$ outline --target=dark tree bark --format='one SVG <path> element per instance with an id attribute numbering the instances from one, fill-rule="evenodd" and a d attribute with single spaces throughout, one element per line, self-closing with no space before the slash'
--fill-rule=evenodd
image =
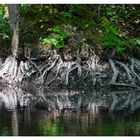
<path id="1" fill-rule="evenodd" d="M 19 39 L 19 5 L 17 4 L 8 4 L 8 9 L 9 15 L 10 25 L 13 32 L 12 42 L 11 46 L 12 44 L 12 55 L 16 57 L 17 57 L 18 53 Z"/>

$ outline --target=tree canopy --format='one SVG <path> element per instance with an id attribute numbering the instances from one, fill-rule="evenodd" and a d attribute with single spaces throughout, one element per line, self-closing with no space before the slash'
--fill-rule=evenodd
<path id="1" fill-rule="evenodd" d="M 95 49 L 98 43 L 102 45 L 100 46 L 107 48 L 115 50 L 120 53 L 124 53 L 127 47 L 134 46 L 140 46 L 140 38 L 139 24 L 140 20 L 139 9 L 139 5 L 128 4 L 114 5 L 116 4 L 104 5 L 82 5 L 78 4 L 76 5 L 72 4 L 54 5 L 56 4 L 51 5 L 39 4 L 40 5 L 25 4 L 21 4 L 20 7 L 20 46 L 27 47 L 32 46 L 37 43 L 42 43 L 46 46 L 51 45 L 57 48 L 62 48 L 66 45 L 68 38 L 75 37 L 78 33 L 78 39 L 83 40 L 90 43 L 93 47 L 90 49 Z M 7 7 L 7 5 L 0 5 L 0 25 L 1 30 L 0 37 L 0 41 L 6 43 L 9 38 L 10 41 L 10 30 L 8 25 Z M 75 48 L 79 48 L 79 45 Z"/>

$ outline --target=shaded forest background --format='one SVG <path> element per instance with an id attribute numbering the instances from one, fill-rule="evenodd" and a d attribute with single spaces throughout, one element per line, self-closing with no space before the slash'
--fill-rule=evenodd
<path id="1" fill-rule="evenodd" d="M 21 50 L 24 48 L 31 48 L 40 46 L 44 47 L 44 50 L 49 48 L 50 46 L 55 49 L 60 50 L 64 50 L 72 53 L 76 53 L 75 56 L 79 53 L 86 55 L 88 49 L 100 55 L 104 54 L 104 57 L 114 54 L 123 54 L 130 51 L 135 57 L 139 57 L 140 33 L 139 23 L 140 21 L 140 12 L 139 5 L 129 5 L 125 4 L 119 5 L 75 5 L 72 4 L 68 5 L 42 5 L 20 4 L 20 32 L 20 45 Z M 10 50 L 11 34 L 8 18 L 7 5 L 0 5 L 0 46 L 1 56 L 6 57 Z"/>

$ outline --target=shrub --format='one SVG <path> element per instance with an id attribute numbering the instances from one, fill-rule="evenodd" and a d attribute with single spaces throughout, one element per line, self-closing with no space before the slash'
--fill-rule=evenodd
<path id="1" fill-rule="evenodd" d="M 48 46 L 48 45 L 52 45 L 56 48 L 63 48 L 64 46 L 64 40 L 68 38 L 70 35 L 68 32 L 64 32 L 60 26 L 56 26 L 53 28 L 48 28 L 47 32 L 48 31 L 49 32 L 49 36 L 43 39 L 43 43 Z"/>
<path id="2" fill-rule="evenodd" d="M 103 23 L 102 21 L 103 29 L 103 43 L 104 47 L 115 49 L 116 49 L 117 52 L 122 53 L 125 51 L 126 47 L 126 45 L 125 40 L 123 40 L 119 37 L 117 29 L 117 27 L 114 27 L 116 26 L 112 24 L 107 18 L 103 18 Z"/>
<path id="3" fill-rule="evenodd" d="M 6 40 L 9 39 L 10 31 L 10 27 L 9 23 L 7 19 L 4 15 L 4 12 L 2 8 L 0 10 L 0 37 L 2 40 Z"/>

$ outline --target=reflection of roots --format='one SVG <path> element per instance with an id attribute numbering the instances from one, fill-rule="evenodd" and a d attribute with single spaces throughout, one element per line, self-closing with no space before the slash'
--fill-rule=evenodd
<path id="1" fill-rule="evenodd" d="M 133 111 L 140 108 L 140 92 L 139 90 L 131 92 L 125 91 L 119 91 L 115 92 L 107 93 L 98 92 L 94 90 L 91 96 L 86 96 L 86 94 L 81 94 L 80 91 L 67 91 L 48 93 L 44 94 L 44 90 L 36 89 L 37 93 L 33 95 L 29 93 L 25 92 L 20 88 L 16 87 L 8 87 L 0 91 L 0 101 L 2 106 L 2 102 L 6 108 L 11 109 L 15 109 L 17 106 L 22 107 L 35 107 L 45 109 L 49 111 L 49 112 L 58 111 L 58 114 L 63 113 L 64 113 L 70 110 L 75 112 L 79 112 L 83 111 L 84 112 L 88 112 L 91 114 L 98 113 L 103 110 L 109 110 L 110 112 L 120 110 L 122 111 L 127 109 Z"/>
<path id="2" fill-rule="evenodd" d="M 105 111 L 109 110 L 110 112 L 117 111 L 121 111 L 126 110 L 133 111 L 139 108 L 140 108 L 140 95 L 139 97 L 140 92 L 138 91 L 134 91 L 134 94 L 131 90 L 131 92 L 126 91 L 122 91 L 107 93 L 106 95 L 99 92 L 94 91 L 94 98 L 91 94 L 91 97 L 86 97 L 86 95 L 77 95 L 77 92 L 75 91 L 65 91 L 65 92 L 49 94 L 45 96 L 46 100 L 45 103 L 42 99 L 42 102 L 44 102 L 45 108 L 50 112 L 55 112 L 57 109 L 58 113 L 63 113 L 71 111 L 77 112 L 81 112 L 81 111 L 90 113 L 91 114 L 98 113 L 103 110 Z M 43 98 L 40 95 L 41 99 Z M 40 106 L 39 106 L 40 108 L 42 107 Z"/>
<path id="3" fill-rule="evenodd" d="M 21 88 L 15 87 L 11 88 L 13 87 L 8 87 L 6 88 L 0 92 L 1 103 L 2 102 L 3 102 L 5 107 L 5 108 L 10 109 L 14 109 L 18 106 L 23 107 L 27 107 L 29 106 L 29 102 L 31 95 L 32 94 L 25 93 L 27 94 L 23 93 L 23 92 Z"/>
<path id="4" fill-rule="evenodd" d="M 135 111 L 135 110 L 140 108 L 140 92 L 139 90 L 137 91 L 133 91 L 135 92 L 129 91 L 131 92 L 126 91 L 122 91 L 114 92 L 111 93 L 112 97 L 112 102 L 110 102 L 110 105 L 109 110 L 111 111 L 115 111 L 119 110 L 121 111 L 126 110 L 126 109 L 130 111 L 131 109 L 131 111 Z"/>

